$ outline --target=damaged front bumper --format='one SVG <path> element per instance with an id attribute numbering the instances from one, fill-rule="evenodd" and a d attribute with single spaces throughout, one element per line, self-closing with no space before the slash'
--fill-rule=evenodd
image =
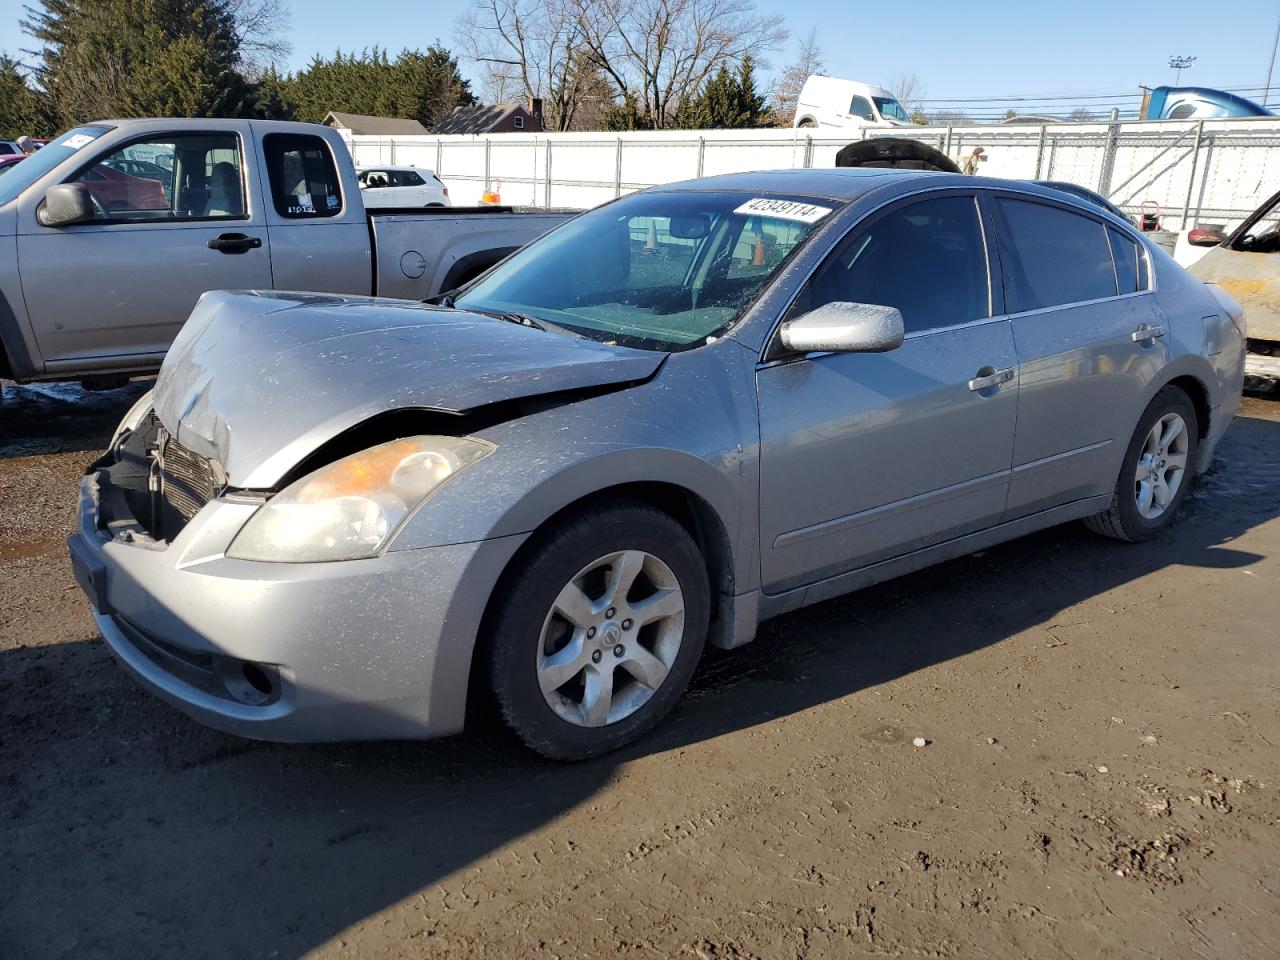
<path id="1" fill-rule="evenodd" d="M 302 564 L 253 562 L 225 557 L 225 548 L 258 505 L 224 497 L 207 502 L 170 542 L 153 539 L 126 515 L 104 470 L 95 470 L 81 481 L 78 530 L 69 540 L 73 571 L 92 604 L 97 625 L 119 663 L 151 692 L 211 727 L 258 739 L 293 741 L 429 738 L 462 729 L 472 651 L 484 607 L 503 568 L 524 538 L 516 537 L 388 553 L 365 560 Z M 113 502 L 104 517 L 104 491 Z"/>

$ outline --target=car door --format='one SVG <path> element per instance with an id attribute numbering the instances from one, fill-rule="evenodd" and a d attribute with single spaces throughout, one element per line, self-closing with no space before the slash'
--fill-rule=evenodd
<path id="1" fill-rule="evenodd" d="M 1143 248 L 1129 233 L 1087 212 L 1037 197 L 1009 193 L 990 198 L 999 238 L 1006 307 L 1009 311 L 1020 374 L 1020 400 L 1007 519 L 1013 519 L 1070 502 L 1109 493 L 1114 487 L 1123 453 L 1145 405 L 1150 382 L 1169 361 L 1165 319 L 1150 289 L 1150 271 Z"/>
<path id="2" fill-rule="evenodd" d="M 1273 343 L 1280 342 L 1280 192 L 1271 197 L 1247 219 L 1221 244 L 1209 250 L 1187 270 L 1194 275 L 1219 285 L 1238 300 L 1244 306 L 1249 338 Z"/>
<path id="3" fill-rule="evenodd" d="M 803 288 L 788 316 L 796 316 L 827 302 L 861 302 L 897 307 L 903 314 L 907 334 L 901 347 L 883 354 L 831 353 L 800 356 L 771 353 L 757 372 L 760 429 L 762 581 L 767 592 L 779 592 L 995 525 L 1005 510 L 1017 407 L 1017 381 L 1010 325 L 993 303 L 992 289 L 1000 289 L 986 252 L 985 227 L 973 192 L 937 191 L 893 206 L 852 228 Z"/>
<path id="4" fill-rule="evenodd" d="M 272 280 L 264 212 L 247 201 L 246 178 L 257 174 L 246 165 L 241 131 L 224 128 L 203 133 L 151 134 L 97 154 L 68 179 L 87 185 L 97 213 L 92 221 L 57 227 L 42 226 L 35 216 L 24 217 L 17 237 L 23 294 L 39 348 L 48 362 L 129 356 L 159 357 L 166 350 L 202 292 L 213 289 L 270 288 Z"/>
<path id="5" fill-rule="evenodd" d="M 367 207 L 380 208 L 391 207 L 396 205 L 393 197 L 391 172 L 386 170 L 367 170 L 362 175 L 362 181 L 365 185 L 362 191 L 362 196 Z"/>

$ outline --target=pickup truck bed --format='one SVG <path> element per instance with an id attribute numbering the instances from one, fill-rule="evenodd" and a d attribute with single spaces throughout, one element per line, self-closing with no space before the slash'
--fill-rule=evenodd
<path id="1" fill-rule="evenodd" d="M 144 119 L 94 122 L 69 131 L 0 178 L 0 376 L 22 381 L 78 379 L 101 382 L 155 370 L 201 294 L 212 289 L 273 289 L 424 299 L 461 285 L 576 212 L 498 207 L 365 210 L 350 153 L 335 130 L 318 125 L 256 120 Z"/>

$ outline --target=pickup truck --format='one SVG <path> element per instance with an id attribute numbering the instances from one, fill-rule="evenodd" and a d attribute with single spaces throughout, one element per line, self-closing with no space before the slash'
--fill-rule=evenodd
<path id="1" fill-rule="evenodd" d="M 214 289 L 300 290 L 421 300 L 458 287 L 575 213 L 494 207 L 366 211 L 349 151 L 335 131 L 320 125 L 258 120 L 138 119 L 95 122 L 70 130 L 0 177 L 0 376 L 18 381 L 79 379 L 92 386 L 113 384 L 132 374 L 154 372 L 200 295 Z"/>

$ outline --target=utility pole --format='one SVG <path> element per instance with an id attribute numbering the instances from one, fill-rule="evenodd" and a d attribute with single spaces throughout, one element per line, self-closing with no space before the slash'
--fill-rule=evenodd
<path id="1" fill-rule="evenodd" d="M 1280 17 L 1277 20 L 1277 27 L 1268 67 L 1266 82 L 1261 106 L 1266 107 L 1271 84 L 1273 71 L 1275 63 L 1277 48 L 1280 44 Z"/>
<path id="2" fill-rule="evenodd" d="M 1180 75 L 1183 69 L 1187 69 L 1192 67 L 1197 58 L 1194 56 L 1171 56 L 1168 63 L 1169 67 L 1175 70 L 1175 86 L 1180 85 Z"/>

